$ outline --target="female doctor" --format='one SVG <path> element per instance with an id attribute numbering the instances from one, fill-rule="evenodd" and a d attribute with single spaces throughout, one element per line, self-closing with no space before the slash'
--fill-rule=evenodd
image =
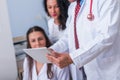
<path id="1" fill-rule="evenodd" d="M 78 5 L 77 1 L 70 4 L 72 5 L 69 6 L 72 6 L 70 12 L 69 11 L 71 17 L 67 19 L 69 20 L 67 23 L 67 30 L 65 35 L 56 43 L 52 46 L 50 48 L 55 51 L 53 51 L 52 55 L 47 55 L 48 59 L 53 63 L 62 68 L 72 63 L 79 68 L 84 67 L 85 75 L 86 73 L 87 80 L 120 80 L 120 76 L 119 78 L 120 72 L 120 41 L 119 43 L 120 37 L 120 31 L 119 33 L 120 27 L 120 5 L 118 1 L 119 0 L 81 0 L 80 3 L 80 9 L 77 15 L 76 21 L 74 18 L 75 14 L 75 10 L 77 3 Z M 58 52 L 61 52 L 67 50 L 68 48 L 69 50 L 69 54 L 62 54 L 64 53 L 58 54 Z M 73 24 L 76 24 L 76 28 L 77 40 L 73 40 L 75 39 L 74 28 L 75 25 Z M 75 44 L 77 41 L 78 39 L 78 44 L 79 46 L 76 50 Z M 54 57 L 53 55 L 54 53 Z"/>
<path id="2" fill-rule="evenodd" d="M 48 21 L 48 28 L 49 36 L 50 40 L 52 43 L 53 44 L 60 39 L 63 35 L 66 28 L 66 22 L 68 15 L 67 13 L 69 4 L 68 0 L 44 0 L 44 5 L 46 13 L 47 13 L 50 18 Z"/>

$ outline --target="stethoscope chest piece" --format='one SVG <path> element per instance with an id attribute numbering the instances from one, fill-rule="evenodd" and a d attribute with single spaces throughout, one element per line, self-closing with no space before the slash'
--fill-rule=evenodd
<path id="1" fill-rule="evenodd" d="M 94 19 L 94 15 L 91 13 L 87 15 L 87 19 L 91 21 L 95 20 Z"/>
<path id="2" fill-rule="evenodd" d="M 90 10 L 88 16 L 87 14 L 87 18 L 89 21 L 93 21 L 94 19 L 94 14 L 92 12 L 92 8 L 93 0 L 91 0 L 90 3 Z"/>

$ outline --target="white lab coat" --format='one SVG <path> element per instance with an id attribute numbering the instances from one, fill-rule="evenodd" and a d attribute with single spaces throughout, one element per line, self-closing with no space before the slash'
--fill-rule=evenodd
<path id="1" fill-rule="evenodd" d="M 59 30 L 59 26 L 58 25 L 54 23 L 54 19 L 52 18 L 50 18 L 48 22 L 48 28 L 49 34 L 49 38 L 52 43 L 54 43 L 60 39 L 63 35 L 64 34 L 64 30 Z"/>
<path id="2" fill-rule="evenodd" d="M 54 75 L 52 79 L 48 79 L 47 74 L 47 64 L 44 64 L 42 68 L 41 69 L 41 70 L 38 75 L 37 75 L 35 62 L 34 61 L 32 72 L 32 80 L 70 80 L 69 72 L 68 67 L 61 69 L 55 65 L 52 66 L 52 70 Z M 27 75 L 29 75 L 28 70 L 28 62 L 26 57 L 24 61 L 24 67 L 23 65 L 24 71 L 23 76 L 23 80 L 29 80 L 29 76 Z"/>
<path id="3" fill-rule="evenodd" d="M 70 12 L 71 14 L 68 19 L 67 26 L 66 34 L 55 44 L 50 48 L 54 49 L 56 51 L 61 52 L 67 49 L 69 49 L 70 53 L 70 57 L 71 57 L 75 65 L 79 68 L 83 66 L 84 66 L 85 72 L 87 76 L 87 80 L 120 80 L 120 57 L 120 41 L 119 43 L 120 37 L 120 6 L 118 0 L 93 0 L 93 7 L 92 11 L 94 15 L 94 19 L 93 21 L 89 21 L 87 18 L 88 13 L 89 15 L 90 4 L 90 0 L 84 0 L 83 5 L 82 5 L 79 13 L 78 14 L 76 26 L 77 28 L 77 34 L 79 42 L 80 48 L 76 50 L 75 51 L 74 32 L 74 11 L 76 3 L 76 2 L 71 3 L 72 5 Z M 75 67 L 70 66 L 73 68 Z M 73 69 L 72 69 L 73 71 L 75 70 Z"/>

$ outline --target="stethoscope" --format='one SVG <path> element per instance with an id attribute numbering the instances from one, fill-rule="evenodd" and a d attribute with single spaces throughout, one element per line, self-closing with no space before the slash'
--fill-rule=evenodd
<path id="1" fill-rule="evenodd" d="M 87 14 L 87 19 L 91 21 L 94 20 L 94 14 L 92 12 L 92 8 L 93 0 L 91 0 L 90 3 L 90 8 L 88 16 Z"/>
<path id="2" fill-rule="evenodd" d="M 87 18 L 89 21 L 93 21 L 94 19 L 94 13 L 93 15 L 92 10 L 93 0 L 90 0 L 90 4 L 89 13 L 87 16 Z M 84 0 L 80 0 L 80 5 L 84 5 Z M 81 6 L 81 8 L 82 8 L 82 7 Z"/>

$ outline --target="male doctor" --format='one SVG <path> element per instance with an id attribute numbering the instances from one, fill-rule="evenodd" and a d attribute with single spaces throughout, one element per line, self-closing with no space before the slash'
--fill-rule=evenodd
<path id="1" fill-rule="evenodd" d="M 86 73 L 87 80 L 120 80 L 120 41 L 119 43 L 120 37 L 120 6 L 118 0 L 81 0 L 80 3 L 79 1 L 78 1 L 71 3 L 70 10 L 69 9 L 70 17 L 68 18 L 66 34 L 60 39 L 57 43 L 50 47 L 53 51 L 54 50 L 51 54 L 52 55 L 47 55 L 48 59 L 53 63 L 62 68 L 68 66 L 69 64 L 73 64 L 74 65 L 78 68 L 81 69 L 81 67 L 84 67 L 85 75 Z M 64 51 L 68 50 L 67 49 L 69 50 L 69 54 L 65 54 Z M 78 3 L 79 2 L 81 6 L 77 7 Z M 76 14 L 77 12 L 77 16 Z M 76 37 L 77 35 L 77 39 Z"/>

